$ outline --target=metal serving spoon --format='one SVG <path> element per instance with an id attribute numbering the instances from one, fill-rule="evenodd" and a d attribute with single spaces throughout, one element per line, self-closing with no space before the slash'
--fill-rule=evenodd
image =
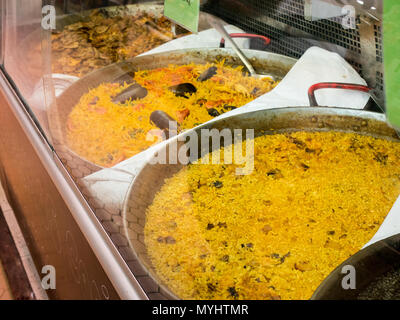
<path id="1" fill-rule="evenodd" d="M 232 45 L 233 49 L 235 52 L 239 57 L 248 70 L 251 76 L 257 78 L 262 78 L 269 77 L 273 79 L 271 80 L 275 80 L 273 76 L 269 75 L 261 75 L 256 72 L 252 65 L 244 54 L 238 46 L 233 40 L 229 34 L 226 30 L 221 21 L 221 20 L 216 17 L 211 15 L 207 15 L 207 20 L 211 26 L 217 30 L 221 35 L 227 41 Z"/>

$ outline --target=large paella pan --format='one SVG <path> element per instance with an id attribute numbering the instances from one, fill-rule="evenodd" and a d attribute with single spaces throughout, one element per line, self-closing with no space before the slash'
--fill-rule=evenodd
<path id="1" fill-rule="evenodd" d="M 157 152 L 135 178 L 127 195 L 123 212 L 126 234 L 139 261 L 161 287 L 161 291 L 167 298 L 200 299 L 308 299 L 321 282 L 339 264 L 364 246 L 378 229 L 400 192 L 400 182 L 398 178 L 399 142 L 396 132 L 386 124 L 384 115 L 365 111 L 319 107 L 315 108 L 291 108 L 267 110 L 239 115 L 211 123 L 187 133 L 201 141 L 201 129 L 254 130 L 254 170 L 246 176 L 235 176 L 236 164 L 201 164 L 194 160 L 188 165 L 154 162 L 162 152 L 173 148 L 172 143 Z"/>

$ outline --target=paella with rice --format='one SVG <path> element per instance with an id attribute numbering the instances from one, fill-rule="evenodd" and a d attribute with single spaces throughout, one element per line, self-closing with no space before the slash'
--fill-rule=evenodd
<path id="1" fill-rule="evenodd" d="M 164 43 L 184 35 L 184 33 L 177 36 L 172 33 L 172 25 L 170 21 L 161 15 L 159 16 L 153 13 L 144 11 L 139 11 L 135 14 L 122 11 L 117 15 L 112 16 L 106 10 L 93 10 L 87 19 L 66 26 L 60 31 L 54 31 L 52 35 L 52 68 L 54 73 L 60 73 L 72 75 L 80 77 L 96 69 L 137 56 L 142 53 L 150 50 Z"/>
<path id="2" fill-rule="evenodd" d="M 254 139 L 255 156 L 254 171 L 248 175 L 239 176 L 235 174 L 238 164 L 201 164 L 201 159 L 185 167 L 166 181 L 146 211 L 144 239 L 153 270 L 162 283 L 178 297 L 184 299 L 309 299 L 322 280 L 343 261 L 363 247 L 379 228 L 400 192 L 400 146 L 398 142 L 356 134 L 330 131 L 326 132 L 301 132 L 260 136 Z M 215 151 L 223 158 L 224 148 Z"/>
<path id="3" fill-rule="evenodd" d="M 224 113 L 240 107 L 273 89 L 279 83 L 269 78 L 257 79 L 249 76 L 243 72 L 242 67 L 230 67 L 221 61 L 202 65 L 198 64 L 176 65 L 150 70 L 141 70 L 136 72 L 132 80 L 147 90 L 146 96 L 139 99 L 130 99 L 116 103 L 114 98 L 130 87 L 131 83 L 105 83 L 91 90 L 86 94 L 82 96 L 78 104 L 74 107 L 69 115 L 67 123 L 67 144 L 75 152 L 86 159 L 102 167 L 110 167 L 141 152 L 160 141 L 162 132 L 150 119 L 152 113 L 157 110 L 162 110 L 178 122 L 180 131 L 195 127 L 212 119 Z M 190 85 L 194 89 L 190 92 L 177 92 L 170 89 L 182 84 Z"/>

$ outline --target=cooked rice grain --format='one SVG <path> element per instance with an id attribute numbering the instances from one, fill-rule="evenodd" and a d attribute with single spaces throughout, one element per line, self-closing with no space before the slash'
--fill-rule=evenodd
<path id="1" fill-rule="evenodd" d="M 173 177 L 167 180 L 148 209 L 145 230 L 145 244 L 158 277 L 176 294 L 183 299 L 308 299 L 326 276 L 337 266 L 367 243 L 378 229 L 400 192 L 400 143 L 349 133 L 328 132 L 320 133 L 299 132 L 290 134 L 277 134 L 255 138 L 255 169 L 251 175 L 235 176 L 236 165 L 213 165 L 193 164 L 186 167 Z M 174 238 L 174 243 L 164 241 L 166 237 Z"/>

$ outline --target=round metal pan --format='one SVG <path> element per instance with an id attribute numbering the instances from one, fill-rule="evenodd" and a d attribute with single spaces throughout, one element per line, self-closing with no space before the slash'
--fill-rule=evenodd
<path id="1" fill-rule="evenodd" d="M 43 57 L 42 48 L 43 34 L 42 30 L 38 25 L 34 31 L 27 33 L 26 37 L 19 42 L 17 54 L 17 60 L 22 63 L 16 64 L 19 82 L 19 86 L 23 86 L 31 90 L 33 89 L 32 83 L 37 83 L 43 75 L 44 65 L 47 61 L 48 57 Z M 151 13 L 160 18 L 163 14 L 163 6 L 161 1 L 154 1 L 141 4 L 136 4 L 124 6 L 112 6 L 99 9 L 100 11 L 105 13 L 111 17 L 117 16 L 123 14 L 129 14 L 134 15 L 141 11 Z M 82 21 L 87 21 L 93 10 L 86 10 L 79 13 L 60 15 L 56 17 L 56 30 L 59 31 L 63 30 L 68 25 Z M 30 53 L 28 61 L 26 58 L 26 53 Z"/>
<path id="2" fill-rule="evenodd" d="M 363 249 L 348 259 L 335 269 L 321 284 L 314 293 L 311 299 L 318 300 L 400 300 L 400 277 L 399 273 L 400 267 L 400 234 L 398 234 L 377 242 Z M 350 276 L 353 271 L 353 280 L 345 278 Z M 343 286 L 343 279 L 345 286 Z"/>
<path id="3" fill-rule="evenodd" d="M 134 72 L 140 69 L 153 69 L 167 66 L 170 64 L 182 65 L 192 63 L 202 64 L 218 60 L 225 59 L 227 65 L 234 66 L 242 65 L 239 59 L 235 57 L 235 53 L 230 49 L 225 49 L 218 48 L 214 49 L 191 49 L 171 51 L 152 55 L 147 55 L 134 58 L 123 62 L 117 63 L 95 71 L 71 85 L 57 100 L 48 111 L 49 125 L 53 140 L 53 144 L 61 159 L 69 169 L 75 179 L 79 179 L 103 168 L 85 159 L 68 148 L 66 142 L 66 127 L 68 116 L 81 97 L 92 89 L 105 82 L 115 82 L 123 80 L 128 75 L 133 76 Z M 251 50 L 243 50 L 246 55 L 252 62 L 257 72 L 263 74 L 263 73 L 272 75 L 277 79 L 282 79 L 292 67 L 297 60 L 281 55 L 267 52 Z"/>
<path id="4" fill-rule="evenodd" d="M 383 114 L 360 110 L 319 107 L 312 108 L 308 107 L 292 107 L 286 108 L 265 110 L 237 115 L 206 124 L 195 129 L 190 130 L 185 134 L 189 135 L 192 130 L 196 131 L 200 143 L 200 130 L 205 128 L 210 129 L 255 129 L 255 136 L 269 134 L 282 133 L 298 131 L 338 131 L 355 133 L 398 141 L 397 133 L 387 124 Z M 179 164 L 151 164 L 151 159 L 144 166 L 133 181 L 127 194 L 123 209 L 123 217 L 125 232 L 125 236 L 129 239 L 130 245 L 142 266 L 158 284 L 167 297 L 173 299 L 178 298 L 162 282 L 158 277 L 149 258 L 144 242 L 144 229 L 146 218 L 146 211 L 153 201 L 154 197 L 163 185 L 165 180 L 180 170 L 184 166 Z M 164 147 L 168 148 L 172 143 L 176 143 L 176 136 Z"/>
<path id="5" fill-rule="evenodd" d="M 42 50 L 43 30 L 38 26 L 30 29 L 34 31 L 26 32 L 26 37 L 21 40 L 18 46 L 17 55 L 17 61 L 23 62 L 17 65 L 18 71 L 21 75 L 19 80 L 28 88 L 32 88 L 32 83 L 36 83 L 43 75 L 43 64 L 49 59 L 42 56 Z M 148 2 L 137 4 L 133 4 L 122 6 L 114 6 L 99 8 L 98 10 L 108 16 L 113 17 L 123 15 L 135 15 L 140 12 L 146 12 L 152 14 L 156 17 L 163 17 L 164 6 L 163 1 L 146 1 Z M 58 15 L 56 19 L 56 31 L 62 31 L 65 27 L 78 22 L 87 21 L 94 10 L 87 10 L 77 13 Z M 201 12 L 199 20 L 199 32 L 210 28 L 207 20 L 207 13 Z M 177 26 L 176 32 L 177 34 L 189 32 Z M 29 60 L 26 59 L 26 52 L 30 53 Z M 223 22 L 224 26 L 228 23 Z"/>
<path id="6" fill-rule="evenodd" d="M 100 11 L 106 13 L 109 17 L 119 16 L 122 14 L 134 15 L 140 11 L 143 11 L 154 14 L 157 17 L 162 17 L 164 10 L 164 1 L 148 1 L 141 3 L 117 6 L 112 6 L 99 8 Z M 56 26 L 57 30 L 61 30 L 67 25 L 82 21 L 88 18 L 94 9 L 92 10 L 87 10 L 83 11 L 78 14 L 69 14 L 61 15 L 57 17 L 57 24 Z M 211 27 L 208 24 L 205 13 L 201 12 L 199 19 L 199 32 Z M 185 29 L 184 32 L 188 32 Z"/>
<path id="7" fill-rule="evenodd" d="M 100 11 L 106 14 L 110 17 L 120 16 L 121 14 L 126 15 L 134 15 L 140 11 L 144 11 L 153 14 L 158 17 L 162 16 L 164 7 L 162 1 L 151 1 L 146 3 L 136 4 L 132 4 L 124 6 L 112 6 L 99 8 Z M 57 23 L 56 27 L 58 31 L 61 31 L 65 26 L 82 21 L 89 18 L 94 9 L 92 10 L 86 10 L 79 13 L 60 15 L 57 18 Z"/>

